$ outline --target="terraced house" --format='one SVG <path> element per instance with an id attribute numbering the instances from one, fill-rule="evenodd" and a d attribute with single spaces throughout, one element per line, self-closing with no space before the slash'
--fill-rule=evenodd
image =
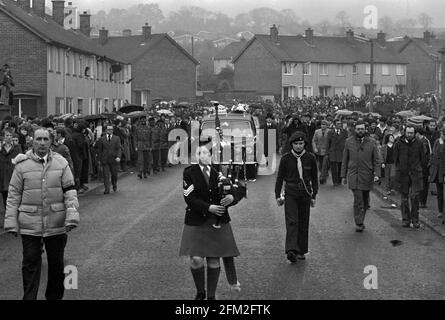
<path id="1" fill-rule="evenodd" d="M 346 94 L 358 96 L 365 95 L 370 92 L 371 56 L 371 43 L 365 38 L 355 36 L 353 31 L 349 30 L 344 37 L 335 37 L 315 36 L 310 28 L 305 31 L 305 35 L 287 36 L 279 35 L 278 29 L 275 25 L 270 28 L 270 35 L 255 35 L 238 55 L 233 59 L 235 72 L 234 81 L 236 90 L 255 90 L 258 96 L 280 100 L 291 97 L 312 96 L 316 95 L 327 96 Z M 380 32 L 377 39 L 373 39 L 374 73 L 373 83 L 375 92 L 386 93 L 403 93 L 406 89 L 406 69 L 407 61 L 399 55 L 394 47 L 387 45 L 384 33 Z"/>
<path id="2" fill-rule="evenodd" d="M 45 14 L 45 0 L 33 0 L 31 5 L 30 0 L 0 0 L 0 64 L 8 63 L 11 67 L 15 82 L 13 115 L 41 116 L 70 113 L 87 115 L 110 111 L 123 105 L 126 100 L 131 101 L 131 83 L 127 81 L 131 78 L 131 65 L 123 59 L 115 57 L 89 38 L 90 30 L 90 15 L 85 12 L 80 17 L 80 30 L 64 30 L 64 1 L 52 1 L 53 9 L 52 16 Z"/>

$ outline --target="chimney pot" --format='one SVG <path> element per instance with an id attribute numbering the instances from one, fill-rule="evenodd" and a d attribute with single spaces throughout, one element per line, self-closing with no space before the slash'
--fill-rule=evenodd
<path id="1" fill-rule="evenodd" d="M 354 30 L 353 32 L 350 28 L 346 33 L 346 37 L 348 41 L 353 41 L 354 39 Z"/>
<path id="2" fill-rule="evenodd" d="M 59 24 L 60 26 L 64 27 L 65 13 L 65 4 L 64 6 L 65 1 L 59 0 L 53 0 L 52 3 L 52 14 L 53 20 Z"/>
<path id="3" fill-rule="evenodd" d="M 32 11 L 37 15 L 43 18 L 47 17 L 46 16 L 45 11 L 45 0 L 33 0 L 33 4 Z"/>
<path id="4" fill-rule="evenodd" d="M 90 25 L 90 19 L 91 15 L 86 11 L 84 11 L 82 15 L 81 13 L 79 16 L 79 22 L 80 32 L 85 35 L 85 36 L 90 37 L 91 28 Z"/>
<path id="5" fill-rule="evenodd" d="M 278 29 L 274 23 L 272 27 L 270 27 L 270 37 L 273 42 L 278 43 L 278 37 L 279 33 Z"/>
<path id="6" fill-rule="evenodd" d="M 108 39 L 108 30 L 105 29 L 105 27 L 101 27 L 103 28 L 99 30 L 99 41 L 101 45 L 105 45 L 107 43 Z"/>
<path id="7" fill-rule="evenodd" d="M 377 41 L 380 45 L 384 46 L 386 42 L 386 34 L 382 31 L 380 31 L 377 35 Z"/>
<path id="8" fill-rule="evenodd" d="M 433 38 L 431 33 L 427 30 L 425 31 L 424 32 L 424 37 L 423 39 L 425 43 L 429 45 L 430 44 L 430 40 Z"/>
<path id="9" fill-rule="evenodd" d="M 309 28 L 305 30 L 305 37 L 307 42 L 311 44 L 313 44 L 313 30 L 310 28 Z"/>
<path id="10" fill-rule="evenodd" d="M 147 40 L 151 38 L 151 26 L 148 25 L 148 23 L 145 23 L 145 24 L 142 28 L 144 39 Z"/>

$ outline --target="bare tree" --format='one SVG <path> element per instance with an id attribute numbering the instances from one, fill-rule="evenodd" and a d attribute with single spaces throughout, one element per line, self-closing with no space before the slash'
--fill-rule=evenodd
<path id="1" fill-rule="evenodd" d="M 421 13 L 420 15 L 419 13 L 418 20 L 419 24 L 423 27 L 424 30 L 428 29 L 428 27 L 432 25 L 433 19 L 432 17 L 425 13 Z"/>
<path id="2" fill-rule="evenodd" d="M 339 11 L 341 12 L 338 12 L 335 18 L 335 19 L 339 21 L 341 26 L 344 28 L 345 28 L 348 22 L 349 18 L 348 14 L 344 11 Z"/>

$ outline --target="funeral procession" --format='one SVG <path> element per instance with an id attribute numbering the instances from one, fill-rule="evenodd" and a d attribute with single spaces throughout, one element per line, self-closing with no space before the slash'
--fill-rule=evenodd
<path id="1" fill-rule="evenodd" d="M 278 314 L 277 300 L 445 300 L 445 71 L 445 2 L 441 0 L 366 1 L 362 0 L 203 1 L 183 0 L 72 0 L 0 0 L 0 300 L 163 300 L 160 319 L 247 315 L 268 318 Z M 219 300 L 218 304 L 207 302 L 198 304 L 195 300 Z"/>

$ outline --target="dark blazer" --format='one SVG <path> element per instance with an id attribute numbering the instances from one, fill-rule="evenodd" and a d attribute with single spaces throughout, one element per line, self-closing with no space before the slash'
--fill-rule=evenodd
<path id="1" fill-rule="evenodd" d="M 342 162 L 343 152 L 345 146 L 345 142 L 348 137 L 348 135 L 347 131 L 343 129 L 339 129 L 340 131 L 339 135 L 336 134 L 336 129 L 334 128 L 328 132 L 328 138 L 327 147 L 329 159 L 330 162 Z"/>
<path id="2" fill-rule="evenodd" d="M 184 199 L 187 204 L 184 224 L 189 225 L 196 226 L 204 224 L 208 218 L 213 215 L 208 210 L 211 205 L 220 205 L 221 197 L 218 192 L 218 173 L 215 168 L 212 167 L 210 171 L 209 185 L 206 183 L 203 172 L 198 164 L 194 164 L 184 169 L 183 178 Z M 231 221 L 230 217 L 227 209 L 220 219 L 221 223 L 226 223 Z M 234 196 L 235 200 L 231 205 L 232 206 L 237 203 L 236 196 Z"/>
<path id="3" fill-rule="evenodd" d="M 432 149 L 429 172 L 429 181 L 434 182 L 443 183 L 445 174 L 445 143 L 440 145 L 440 139 L 436 140 Z"/>
<path id="4" fill-rule="evenodd" d="M 121 142 L 119 137 L 113 134 L 110 141 L 107 140 L 107 134 L 103 134 L 99 141 L 99 146 L 98 150 L 99 160 L 103 163 L 115 163 L 115 159 L 117 158 L 121 158 L 122 155 Z"/>
<path id="5" fill-rule="evenodd" d="M 263 139 L 264 144 L 263 151 L 264 149 L 264 154 L 268 156 L 269 154 L 269 139 L 268 141 L 269 130 L 275 130 L 275 138 L 276 148 L 274 149 L 277 149 L 279 144 L 279 137 L 278 133 L 277 126 L 276 124 L 272 122 L 270 128 L 266 125 L 268 124 L 266 123 L 260 128 L 264 130 L 264 141 Z M 270 151 L 274 152 L 277 150 L 272 150 Z"/>
<path id="6" fill-rule="evenodd" d="M 0 147 L 0 191 L 8 191 L 11 178 L 14 170 L 14 166 L 11 161 L 13 159 L 22 152 L 20 145 L 13 145 L 13 147 L 7 152 L 4 146 Z"/>

